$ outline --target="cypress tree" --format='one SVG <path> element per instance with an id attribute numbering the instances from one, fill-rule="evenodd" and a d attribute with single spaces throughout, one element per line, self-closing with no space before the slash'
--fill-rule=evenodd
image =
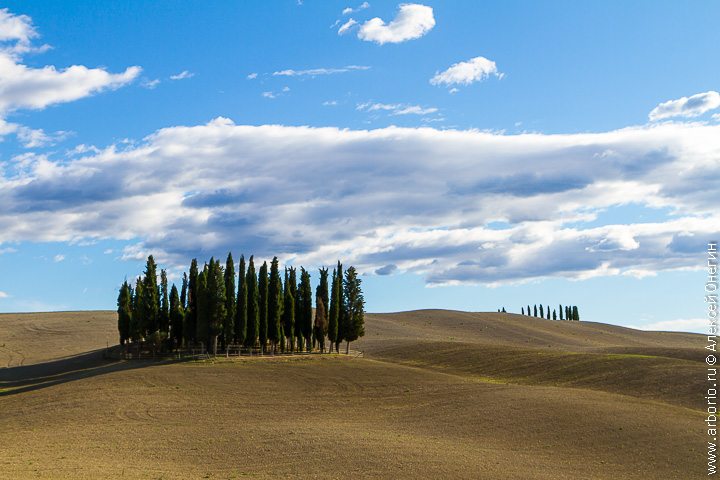
<path id="1" fill-rule="evenodd" d="M 143 282 L 140 276 L 138 277 L 133 298 L 133 307 L 130 325 L 130 335 L 133 342 L 139 343 L 144 337 L 144 331 L 143 329 L 146 322 L 143 318 L 144 312 L 144 303 Z"/>
<path id="2" fill-rule="evenodd" d="M 524 307 L 521 307 L 521 315 L 525 315 L 524 311 Z"/>
<path id="3" fill-rule="evenodd" d="M 118 329 L 120 345 L 125 345 L 130 339 L 131 335 L 130 331 L 132 312 L 132 297 L 131 288 L 126 279 L 120 289 L 117 301 L 118 325 Z"/>
<path id="4" fill-rule="evenodd" d="M 342 340 L 340 333 L 340 322 L 342 311 L 342 299 L 343 295 L 342 282 L 342 265 L 339 260 L 333 274 L 333 282 L 331 296 L 330 318 L 329 319 L 328 336 L 331 343 L 330 348 L 332 349 L 333 343 L 335 346 L 335 351 L 339 353 L 339 345 Z"/>
<path id="5" fill-rule="evenodd" d="M 324 353 L 325 345 L 325 337 L 327 334 L 328 326 L 328 322 L 324 303 L 318 287 L 316 295 L 316 300 L 315 319 L 313 331 L 314 339 L 318 342 L 321 353 Z"/>
<path id="6" fill-rule="evenodd" d="M 573 306 L 572 313 L 572 318 L 574 321 L 578 321 L 580 320 L 578 308 L 577 306 Z"/>
<path id="7" fill-rule="evenodd" d="M 283 314 L 283 330 L 284 334 L 289 341 L 285 342 L 289 344 L 286 348 L 290 351 L 294 351 L 294 334 L 295 312 L 295 300 L 293 296 L 292 282 L 289 278 L 288 270 L 286 267 L 285 272 L 284 303 Z"/>
<path id="8" fill-rule="evenodd" d="M 550 315 L 551 315 L 550 308 L 551 307 L 547 306 L 546 311 L 546 319 L 550 319 L 551 318 Z"/>
<path id="9" fill-rule="evenodd" d="M 555 309 L 553 309 L 552 314 L 552 318 L 553 320 L 557 320 L 557 314 Z"/>
<path id="10" fill-rule="evenodd" d="M 254 347 L 257 341 L 259 326 L 259 308 L 258 289 L 257 278 L 254 263 L 254 257 L 250 256 L 248 270 L 246 276 L 247 292 L 247 325 L 246 346 Z"/>
<path id="11" fill-rule="evenodd" d="M 311 351 L 312 331 L 312 291 L 310 278 L 310 274 L 305 269 L 301 267 L 301 279 L 298 291 L 298 295 L 300 299 L 300 310 L 297 318 L 304 342 L 306 351 Z"/>
<path id="12" fill-rule="evenodd" d="M 505 307 L 502 307 L 502 313 L 507 313 Z"/>
<path id="13" fill-rule="evenodd" d="M 170 328 L 169 316 L 168 283 L 166 269 L 161 269 L 160 298 L 159 326 L 159 330 L 163 333 L 167 335 L 169 334 L 169 326 Z"/>
<path id="14" fill-rule="evenodd" d="M 565 319 L 568 320 L 572 320 L 570 311 L 570 307 L 569 306 L 565 306 Z"/>
<path id="15" fill-rule="evenodd" d="M 224 272 L 225 310 L 226 316 L 223 322 L 223 348 L 227 349 L 227 345 L 233 342 L 234 336 L 234 331 L 236 312 L 235 274 L 234 261 L 231 253 L 228 253 Z"/>
<path id="16" fill-rule="evenodd" d="M 217 355 L 218 338 L 223 334 L 223 323 L 227 320 L 226 305 L 226 297 L 224 272 L 219 259 L 214 261 L 211 259 L 209 274 L 207 281 L 208 321 L 208 343 L 212 348 L 213 354 Z"/>
<path id="17" fill-rule="evenodd" d="M 176 347 L 180 347 L 182 345 L 183 325 L 183 312 L 182 303 L 176 286 L 173 284 L 170 291 L 169 310 L 170 335 L 172 340 L 172 344 Z"/>
<path id="18" fill-rule="evenodd" d="M 537 305 L 534 305 L 533 310 L 533 316 L 536 317 L 538 316 L 538 312 Z"/>
<path id="19" fill-rule="evenodd" d="M 181 291 L 179 301 L 180 299 L 180 304 L 181 310 L 185 311 L 186 305 L 188 281 L 188 279 L 187 272 L 183 272 L 183 278 Z"/>
<path id="20" fill-rule="evenodd" d="M 277 346 L 281 336 L 281 328 L 282 310 L 284 302 L 282 282 L 279 272 L 278 257 L 273 257 L 270 269 L 270 275 L 268 289 L 268 337 L 271 343 L 273 353 L 277 353 Z"/>
<path id="21" fill-rule="evenodd" d="M 248 293 L 246 277 L 246 268 L 244 255 L 241 255 L 239 267 L 237 304 L 234 331 L 234 340 L 236 344 L 244 345 L 247 332 L 247 324 L 248 314 L 247 310 L 248 306 Z"/>
<path id="22" fill-rule="evenodd" d="M 198 265 L 196 259 L 192 259 L 191 263 L 188 283 L 187 304 L 187 310 L 185 318 L 184 331 L 184 336 L 186 343 L 197 341 L 197 302 L 198 294 L 197 290 L 198 276 Z"/>
<path id="23" fill-rule="evenodd" d="M 361 287 L 361 280 L 357 275 L 355 268 L 351 266 L 347 271 L 345 275 L 344 289 L 344 304 L 342 322 L 343 337 L 346 342 L 346 354 L 349 353 L 349 345 L 351 341 L 355 341 L 360 337 L 364 336 L 364 298 Z"/>
<path id="24" fill-rule="evenodd" d="M 268 271 L 267 263 L 265 260 L 259 271 L 258 278 L 258 283 L 259 317 L 259 336 L 261 349 L 264 354 L 265 353 L 268 336 Z"/>
<path id="25" fill-rule="evenodd" d="M 527 309 L 527 315 L 529 316 L 531 315 L 530 311 L 531 312 L 530 306 L 528 304 Z"/>
<path id="26" fill-rule="evenodd" d="M 544 313 L 543 306 L 541 303 L 539 309 L 540 314 L 540 318 L 544 318 Z"/>
<path id="27" fill-rule="evenodd" d="M 319 268 L 320 277 L 318 286 L 316 290 L 316 296 L 320 297 L 326 310 L 326 319 L 327 317 L 327 309 L 330 303 L 329 294 L 329 289 L 328 278 L 329 272 L 327 268 Z M 317 300 L 316 303 L 317 306 Z"/>
<path id="28" fill-rule="evenodd" d="M 558 312 L 559 316 L 559 320 L 563 320 L 563 308 L 561 304 L 559 304 Z"/>
<path id="29" fill-rule="evenodd" d="M 207 289 L 207 281 L 209 274 L 209 269 L 206 263 L 203 270 L 197 275 L 197 300 L 197 315 L 196 332 L 195 336 L 196 340 L 203 343 L 207 351 L 210 352 L 210 347 L 208 344 L 208 323 L 209 309 Z M 212 263 L 214 260 L 210 259 Z"/>
<path id="30" fill-rule="evenodd" d="M 159 291 L 157 283 L 157 266 L 152 255 L 149 255 L 146 264 L 146 269 L 144 273 L 143 286 L 143 322 L 144 320 L 143 331 L 145 337 L 159 330 L 159 314 L 160 306 Z"/>

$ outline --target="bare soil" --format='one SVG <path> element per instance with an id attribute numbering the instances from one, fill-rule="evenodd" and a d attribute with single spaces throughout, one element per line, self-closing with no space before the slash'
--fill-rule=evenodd
<path id="1" fill-rule="evenodd" d="M 116 478 L 168 479 L 295 478 L 571 479 L 688 479 L 704 477 L 703 356 L 701 335 L 637 331 L 598 323 L 549 321 L 509 314 L 426 311 L 367 315 L 365 337 L 351 347 L 365 351 L 363 358 L 330 355 L 252 358 L 195 362 L 105 361 L 101 350 L 116 340 L 116 318 L 114 312 L 82 312 L 0 315 L 0 379 L 0 479 L 55 478 L 65 479 Z"/>

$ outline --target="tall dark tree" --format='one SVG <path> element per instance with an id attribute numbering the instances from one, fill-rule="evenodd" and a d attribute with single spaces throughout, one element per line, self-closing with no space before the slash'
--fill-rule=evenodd
<path id="1" fill-rule="evenodd" d="M 146 336 L 159 330 L 159 314 L 160 306 L 159 291 L 157 281 L 157 266 L 152 255 L 149 255 L 146 264 L 146 268 L 144 273 L 143 286 L 143 316 L 144 326 L 143 324 L 144 335 Z"/>
<path id="2" fill-rule="evenodd" d="M 183 320 L 184 314 L 181 301 L 178 292 L 177 287 L 173 284 L 170 292 L 169 309 L 170 336 L 172 345 L 179 348 L 182 344 L 183 326 Z"/>
<path id="3" fill-rule="evenodd" d="M 285 272 L 284 303 L 283 314 L 283 331 L 286 338 L 286 343 L 289 344 L 283 348 L 294 351 L 294 335 L 295 313 L 295 300 L 293 296 L 293 288 L 291 288 L 293 282 L 289 277 L 288 269 L 286 267 Z"/>
<path id="4" fill-rule="evenodd" d="M 299 312 L 296 312 L 296 332 L 299 329 L 304 340 L 304 347 L 306 351 L 311 351 L 312 333 L 312 291 L 310 275 L 305 269 L 301 267 L 301 277 L 298 289 L 298 295 L 300 299 L 299 303 L 300 307 Z"/>
<path id="5" fill-rule="evenodd" d="M 321 298 L 326 310 L 326 318 L 327 316 L 327 310 L 330 303 L 329 287 L 328 278 L 329 272 L 327 268 L 320 268 L 319 271 L 320 276 L 318 285 L 316 289 L 316 297 L 318 296 Z"/>
<path id="6" fill-rule="evenodd" d="M 234 342 L 242 346 L 244 344 L 247 332 L 248 306 L 248 286 L 246 278 L 246 267 L 244 255 L 241 255 L 239 267 L 237 304 L 234 331 Z"/>
<path id="7" fill-rule="evenodd" d="M 536 317 L 538 316 L 538 312 L 537 305 L 534 305 L 533 310 L 533 316 Z"/>
<path id="8" fill-rule="evenodd" d="M 160 298 L 159 325 L 159 330 L 164 334 L 169 334 L 169 329 L 170 325 L 169 318 L 169 310 L 168 287 L 167 273 L 165 269 L 161 269 Z"/>
<path id="9" fill-rule="evenodd" d="M 250 256 L 248 270 L 246 275 L 247 291 L 247 332 L 245 344 L 250 347 L 254 347 L 257 341 L 259 326 L 259 309 L 258 286 L 256 272 L 254 264 L 254 257 Z"/>
<path id="10" fill-rule="evenodd" d="M 183 272 L 183 278 L 181 290 L 180 295 L 180 306 L 183 311 L 184 311 L 186 307 L 188 280 L 187 272 Z"/>
<path id="11" fill-rule="evenodd" d="M 555 309 L 553 309 L 552 314 L 552 318 L 553 320 L 557 320 L 557 313 Z"/>
<path id="12" fill-rule="evenodd" d="M 130 340 L 131 336 L 132 300 L 132 293 L 131 288 L 126 279 L 120 289 L 117 301 L 118 325 L 118 330 L 120 342 L 120 345 L 124 345 Z"/>
<path id="13" fill-rule="evenodd" d="M 507 313 L 505 307 L 502 307 L 502 311 L 500 312 L 504 313 Z"/>
<path id="14" fill-rule="evenodd" d="M 214 261 L 211 259 L 209 272 L 206 289 L 208 314 L 208 343 L 212 348 L 213 354 L 217 355 L 218 345 L 218 339 L 223 333 L 223 325 L 227 318 L 226 307 L 226 300 L 224 270 L 220 263 L 219 259 Z"/>
<path id="15" fill-rule="evenodd" d="M 209 310 L 207 290 L 207 281 L 209 274 L 209 268 L 206 263 L 204 267 L 197 277 L 197 286 L 196 290 L 197 294 L 197 309 L 196 332 L 195 337 L 197 341 L 203 343 L 208 352 L 211 350 L 208 342 L 209 332 L 208 323 L 209 325 Z M 213 258 L 210 262 L 214 262 Z"/>
<path id="16" fill-rule="evenodd" d="M 531 314 L 531 310 L 529 304 L 527 307 L 527 315 L 530 316 Z"/>
<path id="17" fill-rule="evenodd" d="M 144 312 L 144 303 L 143 282 L 141 277 L 138 277 L 137 279 L 133 297 L 132 310 L 132 314 L 130 326 L 130 336 L 133 342 L 140 342 L 144 337 L 144 328 L 145 322 L 143 318 Z"/>
<path id="18" fill-rule="evenodd" d="M 269 284 L 267 263 L 265 260 L 259 270 L 258 277 L 259 324 L 259 331 L 258 331 L 261 349 L 263 353 L 265 352 L 268 338 L 268 288 Z"/>
<path id="19" fill-rule="evenodd" d="M 551 314 L 549 304 L 546 309 L 546 319 L 550 319 L 551 318 L 550 316 Z"/>
<path id="20" fill-rule="evenodd" d="M 563 315 L 563 308 L 561 304 L 559 304 L 559 310 L 558 308 L 559 318 L 560 320 L 564 320 Z"/>
<path id="21" fill-rule="evenodd" d="M 342 271 L 342 264 L 338 261 L 337 266 L 333 273 L 333 279 L 330 299 L 328 337 L 330 341 L 330 347 L 331 351 L 334 344 L 336 352 L 339 352 L 339 345 L 342 340 L 339 336 L 339 326 L 342 309 L 342 298 L 343 294 L 342 283 L 343 278 Z"/>
<path id="22" fill-rule="evenodd" d="M 343 339 L 347 342 L 346 349 L 346 353 L 349 353 L 349 344 L 360 337 L 364 336 L 364 306 L 365 302 L 361 287 L 361 280 L 357 275 L 355 268 L 351 266 L 346 273 L 343 288 L 343 314 L 341 318 L 341 329 Z"/>
<path id="23" fill-rule="evenodd" d="M 573 306 L 572 309 L 572 320 L 577 321 L 579 321 L 580 320 L 578 308 L 577 306 Z"/>
<path id="24" fill-rule="evenodd" d="M 525 315 L 524 308 L 525 307 L 521 307 L 521 315 Z"/>
<path id="25" fill-rule="evenodd" d="M 274 257 L 271 262 L 268 289 L 268 338 L 271 343 L 273 353 L 277 353 L 277 347 L 280 340 L 282 328 L 281 324 L 283 304 L 284 300 L 283 295 L 282 281 L 279 271 L 278 257 Z"/>
<path id="26" fill-rule="evenodd" d="M 231 253 L 228 253 L 224 272 L 225 308 L 226 316 L 223 321 L 223 348 L 227 348 L 227 345 L 233 342 L 236 312 L 235 274 L 234 260 Z"/>
<path id="27" fill-rule="evenodd" d="M 184 337 L 186 342 L 197 342 L 197 296 L 198 272 L 198 265 L 196 259 L 192 259 L 189 274 L 187 298 L 187 310 L 185 318 L 184 331 Z"/>
<path id="28" fill-rule="evenodd" d="M 545 314 L 544 316 L 544 311 L 543 306 L 541 303 L 539 309 L 540 314 L 540 318 L 544 318 Z"/>
<path id="29" fill-rule="evenodd" d="M 327 334 L 328 324 L 325 305 L 319 291 L 318 291 L 316 295 L 315 322 L 314 321 L 313 334 L 314 340 L 318 342 L 321 354 L 325 349 L 325 338 Z"/>

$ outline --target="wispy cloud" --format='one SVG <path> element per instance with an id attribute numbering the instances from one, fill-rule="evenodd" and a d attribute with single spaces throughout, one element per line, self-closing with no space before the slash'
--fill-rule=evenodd
<path id="1" fill-rule="evenodd" d="M 252 80 L 257 78 L 258 76 L 259 75 L 255 72 L 248 74 L 246 78 L 249 80 Z"/>
<path id="2" fill-rule="evenodd" d="M 4 298 L 8 298 L 9 296 L 6 292 L 2 291 L 0 291 L 0 299 Z"/>
<path id="3" fill-rule="evenodd" d="M 387 43 L 398 43 L 422 37 L 430 31 L 435 25 L 435 21 L 432 8 L 421 4 L 400 4 L 398 13 L 395 18 L 387 24 L 381 18 L 377 17 L 371 19 L 363 23 L 358 30 L 358 38 L 365 41 L 375 42 L 381 45 Z"/>
<path id="4" fill-rule="evenodd" d="M 351 28 L 358 23 L 352 18 L 342 24 L 338 30 L 338 35 L 342 35 L 348 32 L 350 28 Z"/>
<path id="5" fill-rule="evenodd" d="M 346 65 L 348 66 L 333 68 L 317 68 L 301 70 L 287 69 L 273 72 L 272 76 L 288 76 L 292 77 L 299 76 L 311 76 L 328 75 L 344 73 L 355 71 L 360 71 L 369 70 L 370 66 L 352 65 Z"/>
<path id="6" fill-rule="evenodd" d="M 352 7 L 347 7 L 343 9 L 342 14 L 342 15 L 346 15 L 366 9 L 370 7 L 370 4 L 366 1 L 365 1 L 357 7 L 353 9 Z"/>
<path id="7" fill-rule="evenodd" d="M 707 112 L 720 108 L 720 94 L 716 91 L 710 91 L 690 96 L 664 102 L 658 105 L 650 112 L 648 116 L 651 121 L 655 121 L 675 117 L 696 117 L 702 115 Z"/>
<path id="8" fill-rule="evenodd" d="M 58 254 L 53 257 L 53 261 L 57 263 L 61 262 L 65 260 L 65 255 L 63 254 Z"/>
<path id="9" fill-rule="evenodd" d="M 144 88 L 149 89 L 154 89 L 161 83 L 160 79 L 147 79 L 143 81 L 142 81 L 140 85 Z"/>
<path id="10" fill-rule="evenodd" d="M 706 333 L 710 327 L 707 319 L 697 318 L 692 318 L 688 319 L 678 319 L 654 322 L 633 327 L 641 330 L 654 331 L 674 331 L 685 332 Z"/>
<path id="11" fill-rule="evenodd" d="M 187 70 L 183 70 L 183 71 L 177 74 L 171 75 L 169 78 L 172 80 L 179 80 L 192 78 L 195 74 Z"/>
<path id="12" fill-rule="evenodd" d="M 434 113 L 438 111 L 438 109 L 434 107 L 422 107 L 418 105 L 398 104 L 390 104 L 366 102 L 366 103 L 357 104 L 356 109 L 360 111 L 374 112 L 377 111 L 386 111 L 393 115 L 425 115 Z"/>

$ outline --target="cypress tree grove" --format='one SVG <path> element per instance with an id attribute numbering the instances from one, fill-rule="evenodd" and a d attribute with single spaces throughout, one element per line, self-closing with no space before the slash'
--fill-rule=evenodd
<path id="1" fill-rule="evenodd" d="M 286 267 L 285 272 L 284 301 L 283 316 L 283 329 L 287 345 L 282 348 L 285 350 L 294 351 L 294 334 L 295 312 L 295 300 L 293 296 L 292 282 L 289 278 L 288 270 Z"/>
<path id="2" fill-rule="evenodd" d="M 248 293 L 246 277 L 246 268 L 244 255 L 241 256 L 239 267 L 237 303 L 234 332 L 234 342 L 240 345 L 244 345 L 247 332 L 247 323 Z"/>
<path id="3" fill-rule="evenodd" d="M 247 332 L 245 346 L 254 347 L 257 341 L 259 326 L 259 306 L 257 278 L 254 263 L 254 258 L 252 255 L 249 260 L 249 264 L 246 277 L 247 289 Z"/>
<path id="4" fill-rule="evenodd" d="M 264 261 L 258 273 L 258 281 L 259 317 L 259 331 L 258 331 L 261 349 L 264 354 L 265 353 L 268 336 L 268 271 L 267 262 Z"/>
<path id="5" fill-rule="evenodd" d="M 146 269 L 144 273 L 143 286 L 143 319 L 144 323 L 143 328 L 143 332 L 145 337 L 159 330 L 159 311 L 160 307 L 159 296 L 159 292 L 157 282 L 157 266 L 152 255 L 149 255 L 146 265 Z"/>
<path id="6" fill-rule="evenodd" d="M 344 314 L 342 319 L 343 329 L 343 339 L 347 341 L 346 348 L 346 354 L 349 353 L 349 345 L 351 341 L 355 341 L 360 337 L 364 336 L 364 298 L 361 287 L 361 280 L 357 275 L 355 268 L 351 266 L 346 272 L 344 286 Z"/>
<path id="7" fill-rule="evenodd" d="M 160 298 L 159 325 L 159 330 L 168 336 L 169 330 L 169 311 L 168 288 L 167 274 L 165 269 L 161 269 Z"/>
<path id="8" fill-rule="evenodd" d="M 117 301 L 118 325 L 118 329 L 120 340 L 120 345 L 123 345 L 130 340 L 131 336 L 130 332 L 132 312 L 132 295 L 131 288 L 126 279 L 120 289 Z"/>
<path id="9" fill-rule="evenodd" d="M 298 295 L 300 299 L 300 304 L 301 308 L 298 317 L 298 321 L 304 342 L 306 351 L 311 351 L 312 331 L 312 290 L 310 278 L 310 274 L 305 269 L 301 267 L 301 279 L 298 291 Z"/>
<path id="10" fill-rule="evenodd" d="M 176 286 L 173 284 L 170 291 L 169 310 L 170 336 L 172 345 L 176 348 L 182 346 L 183 324 L 183 312 L 182 303 Z"/>
<path id="11" fill-rule="evenodd" d="M 273 354 L 277 352 L 277 347 L 280 340 L 282 328 L 281 325 L 282 311 L 284 300 L 283 296 L 282 281 L 280 277 L 278 261 L 277 257 L 273 257 L 271 262 L 270 275 L 268 289 L 268 338 L 271 342 Z"/>
<path id="12" fill-rule="evenodd" d="M 236 312 L 235 275 L 234 261 L 231 253 L 228 253 L 224 274 L 225 306 L 225 311 L 226 315 L 223 321 L 223 349 L 233 342 L 234 336 L 234 331 Z"/>
<path id="13" fill-rule="evenodd" d="M 193 343 L 197 341 L 197 302 L 198 294 L 197 290 L 198 276 L 198 265 L 196 259 L 192 259 L 190 269 L 188 285 L 187 310 L 185 319 L 184 330 L 184 337 L 186 342 L 191 342 Z"/>

